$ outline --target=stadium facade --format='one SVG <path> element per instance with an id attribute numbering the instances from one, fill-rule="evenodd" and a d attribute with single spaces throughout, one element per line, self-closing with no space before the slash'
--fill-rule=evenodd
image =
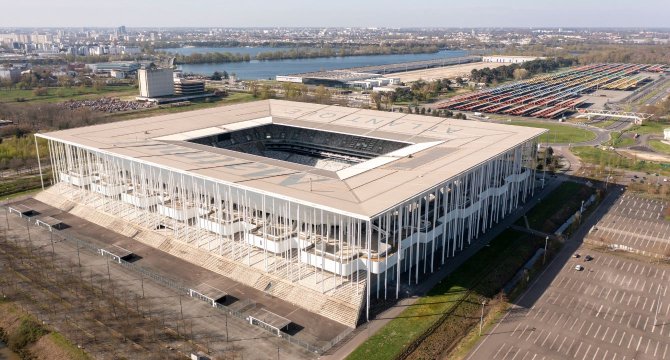
<path id="1" fill-rule="evenodd" d="M 352 327 L 372 298 L 398 297 L 402 284 L 417 283 L 421 274 L 434 270 L 511 212 L 534 191 L 537 140 L 543 129 L 273 100 L 257 102 L 86 127 L 35 135 L 47 140 L 55 185 L 47 191 L 56 196 L 171 239 L 178 243 L 241 268 L 241 272 L 226 271 L 222 274 Z"/>

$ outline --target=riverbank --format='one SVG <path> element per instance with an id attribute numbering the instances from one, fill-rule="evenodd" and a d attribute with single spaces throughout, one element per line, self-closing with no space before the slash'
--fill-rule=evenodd
<path id="1" fill-rule="evenodd" d="M 210 75 L 216 71 L 221 72 L 225 71 L 229 74 L 235 74 L 238 79 L 243 80 L 274 79 L 276 75 L 281 75 L 310 72 L 384 65 L 420 61 L 456 58 L 468 55 L 468 51 L 460 50 L 443 50 L 435 53 L 423 54 L 364 55 L 357 56 L 331 57 L 300 59 L 287 59 L 267 61 L 252 60 L 248 62 L 210 63 L 204 64 L 184 64 L 177 67 L 185 73 L 190 73 Z M 197 52 L 199 49 L 188 49 Z"/>
<path id="2" fill-rule="evenodd" d="M 424 46 L 381 46 L 349 47 L 334 48 L 330 47 L 313 48 L 303 47 L 285 49 L 279 48 L 205 48 L 200 51 L 196 48 L 182 48 L 164 49 L 162 53 L 175 56 L 175 64 L 195 64 L 218 63 L 248 62 L 252 60 L 267 61 L 293 59 L 305 59 L 358 56 L 396 55 L 413 54 L 433 54 L 440 51 L 439 47 L 428 45 Z"/>

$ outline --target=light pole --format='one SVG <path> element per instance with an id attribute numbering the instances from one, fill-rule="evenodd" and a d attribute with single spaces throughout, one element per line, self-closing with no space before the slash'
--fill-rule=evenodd
<path id="1" fill-rule="evenodd" d="M 480 320 L 479 332 L 479 336 L 483 335 L 482 334 L 483 322 L 484 311 L 484 307 L 486 303 L 486 299 L 483 299 L 482 302 L 482 306 Z"/>
<path id="2" fill-rule="evenodd" d="M 548 244 L 549 236 L 546 236 L 545 239 L 545 244 L 543 258 L 543 266 L 546 262 L 546 257 L 548 246 Z"/>

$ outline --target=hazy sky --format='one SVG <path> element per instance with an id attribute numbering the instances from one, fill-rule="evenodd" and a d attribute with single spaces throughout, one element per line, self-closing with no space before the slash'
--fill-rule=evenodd
<path id="1" fill-rule="evenodd" d="M 130 27 L 251 27 L 296 26 L 325 27 L 329 26 L 360 27 L 613 27 L 670 27 L 670 0 L 457 0 L 252 0 L 52 0 L 3 0 L 0 27 L 99 26 L 109 27 L 123 25 Z"/>

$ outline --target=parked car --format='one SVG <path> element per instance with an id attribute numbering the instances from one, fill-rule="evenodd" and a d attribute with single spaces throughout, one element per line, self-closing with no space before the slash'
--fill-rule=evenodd
<path id="1" fill-rule="evenodd" d="M 580 258 L 581 255 L 579 253 L 575 253 L 574 255 L 573 253 L 573 258 Z"/>
<path id="2" fill-rule="evenodd" d="M 584 269 L 585 268 L 581 265 L 576 265 L 575 268 L 576 271 L 583 271 Z"/>
<path id="3" fill-rule="evenodd" d="M 593 260 L 593 257 L 589 255 L 587 255 L 584 257 L 584 261 L 589 261 Z"/>

